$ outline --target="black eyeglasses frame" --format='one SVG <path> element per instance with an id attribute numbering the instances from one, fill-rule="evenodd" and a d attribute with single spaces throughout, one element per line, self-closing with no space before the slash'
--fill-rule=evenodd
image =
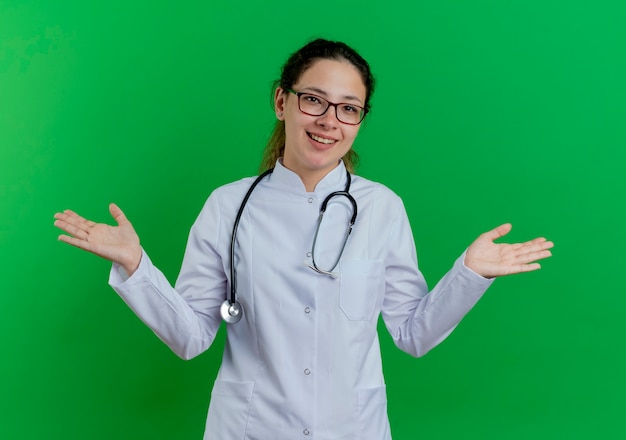
<path id="1" fill-rule="evenodd" d="M 298 92 L 292 89 L 287 89 L 288 92 L 292 93 L 298 97 L 298 107 L 301 112 L 308 115 L 313 116 L 321 116 L 325 114 L 331 106 L 335 108 L 335 115 L 338 121 L 344 124 L 351 125 L 359 125 L 364 119 L 368 112 L 368 109 L 358 105 L 351 103 L 347 103 L 343 102 L 339 103 L 334 103 L 323 97 L 309 92 Z M 319 99 L 328 103 L 328 107 L 320 114 L 313 114 L 302 110 L 300 103 L 300 98 L 304 95 L 308 95 L 313 96 Z M 355 107 L 361 109 L 361 114 L 359 122 L 355 123 L 347 122 L 340 119 L 338 113 L 337 109 L 339 105 L 347 105 Z"/>

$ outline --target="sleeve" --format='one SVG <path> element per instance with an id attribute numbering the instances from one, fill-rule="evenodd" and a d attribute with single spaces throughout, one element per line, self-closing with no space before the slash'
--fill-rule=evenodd
<path id="1" fill-rule="evenodd" d="M 190 359 L 204 352 L 211 344 L 221 324 L 219 309 L 226 296 L 226 287 L 227 281 L 221 256 L 218 250 L 220 231 L 220 213 L 216 196 L 212 195 L 208 201 L 191 229 L 179 277 L 174 289 L 162 273 L 151 262 L 148 256 L 144 251 L 138 268 L 130 277 L 126 277 L 121 268 L 116 263 L 112 266 L 109 283 L 112 287 L 146 325 L 181 358 Z"/>
<path id="2" fill-rule="evenodd" d="M 493 281 L 477 274 L 464 265 L 465 252 L 458 258 L 452 268 L 437 284 L 430 292 L 423 276 L 418 267 L 415 245 L 406 213 L 402 205 L 400 212 L 390 227 L 388 240 L 389 246 L 385 267 L 386 289 L 382 310 L 383 320 L 395 343 L 400 349 L 416 357 L 422 356 L 446 338 L 481 297 Z"/>

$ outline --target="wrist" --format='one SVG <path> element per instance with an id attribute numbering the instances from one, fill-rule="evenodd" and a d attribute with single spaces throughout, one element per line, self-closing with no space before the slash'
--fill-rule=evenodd
<path id="1" fill-rule="evenodd" d="M 141 247 L 137 252 L 133 252 L 133 256 L 126 261 L 120 264 L 120 265 L 129 277 L 137 270 L 139 266 L 141 261 L 142 254 Z"/>
<path id="2" fill-rule="evenodd" d="M 496 277 L 492 275 L 484 273 L 484 270 L 481 270 L 477 267 L 476 262 L 470 257 L 469 259 L 467 254 L 468 253 L 466 253 L 463 260 L 463 265 L 468 269 L 477 275 L 481 277 L 487 279 L 491 279 Z"/>

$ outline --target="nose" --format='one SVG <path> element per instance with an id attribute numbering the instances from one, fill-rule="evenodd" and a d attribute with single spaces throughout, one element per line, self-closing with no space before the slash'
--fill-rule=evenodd
<path id="1" fill-rule="evenodd" d="M 320 125 L 328 127 L 333 128 L 337 126 L 339 122 L 337 118 L 337 104 L 329 104 L 329 106 L 323 114 L 318 117 L 317 122 Z"/>

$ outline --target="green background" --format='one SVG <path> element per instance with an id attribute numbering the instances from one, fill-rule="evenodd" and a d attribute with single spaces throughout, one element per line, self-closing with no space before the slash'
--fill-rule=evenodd
<path id="1" fill-rule="evenodd" d="M 507 221 L 515 226 L 507 240 L 525 240 L 542 234 L 555 241 L 554 257 L 538 272 L 499 279 L 445 343 L 417 361 L 396 349 L 385 331 L 381 336 L 393 439 L 552 439 L 626 438 L 624 407 L 626 385 L 624 268 L 626 164 L 626 4 L 623 0 L 404 1 L 320 2 L 194 1 L 0 1 L 0 247 L 2 360 L 0 364 L 0 438 L 10 439 L 201 439 L 211 386 L 220 360 L 223 332 L 209 352 L 187 363 L 177 358 L 132 313 L 107 285 L 109 263 L 57 242 L 52 214 L 67 207 L 98 221 L 109 221 L 107 203 L 116 201 L 133 222 L 147 251 L 172 282 L 176 278 L 189 228 L 211 190 L 224 183 L 256 173 L 264 144 L 274 122 L 269 89 L 287 55 L 315 36 L 348 41 L 370 61 L 378 81 L 372 110 L 354 147 L 362 154 L 361 175 L 384 183 L 403 197 L 412 223 L 422 270 L 432 286 L 476 235 Z"/>

